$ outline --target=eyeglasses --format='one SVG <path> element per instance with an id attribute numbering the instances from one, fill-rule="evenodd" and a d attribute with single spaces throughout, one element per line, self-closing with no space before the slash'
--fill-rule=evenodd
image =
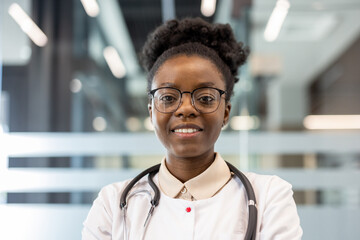
<path id="1" fill-rule="evenodd" d="M 203 87 L 195 89 L 191 92 L 187 91 L 182 92 L 178 89 L 170 87 L 162 87 L 150 91 L 149 94 L 154 101 L 155 108 L 162 113 L 172 113 L 176 111 L 180 106 L 182 102 L 181 100 L 184 93 L 188 93 L 191 94 L 191 102 L 193 106 L 198 112 L 203 113 L 211 113 L 217 110 L 220 104 L 221 100 L 221 96 L 227 92 L 220 89 L 209 87 Z"/>

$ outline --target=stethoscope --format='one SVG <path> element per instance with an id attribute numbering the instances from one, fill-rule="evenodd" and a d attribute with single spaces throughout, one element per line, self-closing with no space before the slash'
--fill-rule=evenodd
<path id="1" fill-rule="evenodd" d="M 144 238 L 148 224 L 155 208 L 159 204 L 160 196 L 160 192 L 153 180 L 154 175 L 159 171 L 160 164 L 158 164 L 145 170 L 135 177 L 125 188 L 121 196 L 120 201 L 120 209 L 122 210 L 124 231 L 124 240 L 127 240 L 126 214 L 127 210 L 127 203 L 131 197 L 137 194 L 141 193 L 145 193 L 149 197 L 151 206 L 148 213 L 144 224 L 143 229 L 142 235 L 140 239 L 144 239 Z M 240 179 L 245 188 L 247 194 L 248 200 L 248 207 L 249 211 L 248 220 L 248 225 L 245 236 L 245 240 L 255 240 L 256 233 L 257 219 L 257 213 L 256 200 L 255 196 L 254 191 L 249 181 L 246 176 L 230 163 L 226 162 L 231 172 Z M 141 190 L 135 191 L 128 195 L 129 192 L 137 182 L 147 174 L 148 174 L 148 181 L 150 185 L 154 192 L 154 197 L 152 198 L 150 191 L 146 190 Z"/>

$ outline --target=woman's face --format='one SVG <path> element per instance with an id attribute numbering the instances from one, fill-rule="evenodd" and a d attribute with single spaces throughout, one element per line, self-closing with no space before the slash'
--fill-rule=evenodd
<path id="1" fill-rule="evenodd" d="M 222 127 L 228 120 L 231 107 L 230 103 L 225 103 L 225 95 L 221 97 L 220 104 L 217 110 L 211 113 L 200 113 L 191 105 L 191 94 L 184 93 L 182 97 L 182 102 L 178 109 L 173 113 L 162 113 L 157 111 L 152 100 L 148 107 L 153 126 L 158 137 L 167 150 L 168 154 L 175 157 L 195 157 L 214 152 L 214 145 L 220 133 Z M 195 55 L 189 56 L 179 55 L 165 61 L 160 67 L 154 77 L 151 87 L 152 90 L 162 87 L 173 87 L 178 89 L 182 92 L 186 91 L 191 92 L 195 89 L 201 87 L 211 87 L 225 90 L 226 86 L 222 76 L 215 65 L 208 59 Z M 186 133 L 186 130 L 178 130 L 181 129 L 194 129 Z"/>

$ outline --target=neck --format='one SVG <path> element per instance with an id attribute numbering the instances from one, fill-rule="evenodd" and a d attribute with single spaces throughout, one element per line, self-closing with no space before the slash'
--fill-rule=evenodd
<path id="1" fill-rule="evenodd" d="M 184 183 L 185 182 L 197 176 L 206 170 L 213 162 L 215 158 L 215 154 L 213 150 L 209 152 L 204 154 L 200 156 L 192 157 L 179 157 L 172 155 L 168 153 L 166 156 L 166 166 L 171 174 Z"/>

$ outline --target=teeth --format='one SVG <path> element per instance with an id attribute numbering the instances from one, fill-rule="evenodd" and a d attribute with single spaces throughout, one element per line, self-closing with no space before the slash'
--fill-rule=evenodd
<path id="1" fill-rule="evenodd" d="M 174 131 L 174 132 L 183 133 L 193 133 L 199 131 L 198 129 L 177 129 L 175 130 Z"/>

